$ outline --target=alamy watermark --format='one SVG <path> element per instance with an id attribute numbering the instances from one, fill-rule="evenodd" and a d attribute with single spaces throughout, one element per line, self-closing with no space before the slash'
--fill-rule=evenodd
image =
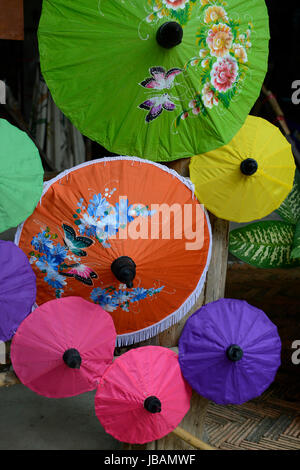
<path id="1" fill-rule="evenodd" d="M 293 104 L 297 105 L 300 104 L 300 80 L 296 80 L 292 82 L 292 89 L 293 89 L 297 90 L 293 92 L 292 97 L 291 99 Z"/>
<path id="2" fill-rule="evenodd" d="M 6 89 L 5 82 L 1 80 L 0 81 L 0 104 L 5 104 L 6 102 Z"/>
<path id="3" fill-rule="evenodd" d="M 2 364 L 6 364 L 6 347 L 4 342 L 2 341 L 0 341 L 0 365 Z"/>
<path id="4" fill-rule="evenodd" d="M 291 359 L 292 363 L 295 365 L 296 365 L 300 364 L 300 340 L 296 340 L 294 341 L 293 342 L 291 348 L 296 350 L 292 353 Z"/>
<path id="5" fill-rule="evenodd" d="M 171 205 L 164 203 L 157 204 L 155 203 L 148 206 L 138 203 L 132 205 L 127 207 L 127 196 L 119 196 L 119 200 L 117 205 L 118 209 L 112 205 L 106 206 L 106 214 L 104 217 L 97 214 L 84 214 L 79 220 L 80 225 L 82 226 L 83 234 L 94 228 L 98 239 L 106 239 L 106 241 L 117 240 L 185 240 L 185 250 L 201 250 L 204 244 L 205 213 L 203 205 L 189 203 L 185 204 L 175 203 Z"/>

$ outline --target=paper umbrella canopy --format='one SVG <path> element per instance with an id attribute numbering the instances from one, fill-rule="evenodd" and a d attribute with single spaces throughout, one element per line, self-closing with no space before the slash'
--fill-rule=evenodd
<path id="1" fill-rule="evenodd" d="M 14 371 L 22 383 L 38 394 L 51 398 L 60 398 L 73 396 L 96 389 L 102 375 L 106 368 L 112 363 L 115 345 L 116 334 L 112 319 L 109 314 L 100 307 L 79 297 L 68 297 L 68 298 L 52 300 L 35 309 L 22 323 L 13 338 L 11 346 L 11 358 Z"/>
<path id="2" fill-rule="evenodd" d="M 95 401 L 95 408 L 96 414 L 105 431 L 117 439 L 123 442 L 141 444 L 161 438 L 174 430 L 189 410 L 192 390 L 182 376 L 178 361 L 178 356 L 174 351 L 158 346 L 146 346 L 130 350 L 117 358 L 111 366 L 104 373 L 96 392 Z"/>
<path id="3" fill-rule="evenodd" d="M 229 144 L 217 149 L 191 158 L 190 167 L 190 177 L 195 186 L 195 192 L 199 200 L 209 210 L 218 217 L 235 222 L 247 222 L 265 217 L 279 207 L 292 189 L 295 171 L 295 165 L 290 143 L 285 138 L 278 128 L 264 119 L 250 115 L 243 126 Z"/>
<path id="4" fill-rule="evenodd" d="M 78 166 L 59 175 L 45 186 L 41 202 L 32 215 L 19 229 L 15 240 L 28 256 L 37 277 L 37 305 L 62 296 L 77 295 L 94 302 L 109 312 L 113 318 L 118 336 L 118 345 L 129 344 L 147 339 L 175 323 L 187 313 L 200 293 L 203 286 L 211 252 L 211 231 L 208 217 L 192 192 L 190 183 L 175 172 L 162 165 L 144 160 L 127 157 L 113 157 L 89 162 Z"/>
<path id="5" fill-rule="evenodd" d="M 219 404 L 241 404 L 262 394 L 274 380 L 277 370 L 280 365 L 281 343 L 276 327 L 269 319 L 263 311 L 250 305 L 245 301 L 230 299 L 221 299 L 204 306 L 190 317 L 185 325 L 179 341 L 179 362 L 183 375 L 194 390 L 202 396 Z"/>
<path id="6" fill-rule="evenodd" d="M 228 143 L 240 128 L 258 96 L 267 68 L 269 31 L 267 10 L 264 0 L 229 0 L 225 3 L 221 0 L 102 0 L 44 0 L 38 35 L 42 73 L 57 105 L 82 133 L 114 153 L 126 155 L 134 155 L 156 161 L 174 160 L 208 151 Z"/>
<path id="7" fill-rule="evenodd" d="M 36 299 L 36 277 L 25 254 L 13 242 L 0 240 L 0 265 L 1 263 L 0 280 L 1 287 L 0 294 L 0 341 L 4 342 L 10 340 L 15 333 L 20 324 L 31 311 Z"/>
<path id="8" fill-rule="evenodd" d="M 27 134 L 3 119 L 0 119 L 0 221 L 0 233 L 10 228 L 15 227 L 29 216 L 33 211 L 41 197 L 43 185 L 43 169 L 38 150 Z"/>

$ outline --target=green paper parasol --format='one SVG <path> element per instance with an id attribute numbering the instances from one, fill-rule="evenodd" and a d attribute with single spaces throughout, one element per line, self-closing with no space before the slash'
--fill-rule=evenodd
<path id="1" fill-rule="evenodd" d="M 82 133 L 114 153 L 134 155 L 156 161 L 168 161 L 206 152 L 228 143 L 241 127 L 259 94 L 267 67 L 269 31 L 267 10 L 264 0 L 210 0 L 44 0 L 38 36 L 42 71 L 54 99 L 63 112 Z"/>
<path id="2" fill-rule="evenodd" d="M 43 187 L 43 169 L 38 150 L 27 134 L 14 126 L 4 119 L 0 119 L 0 233 L 12 227 L 16 226 L 32 214 L 41 196 Z"/>

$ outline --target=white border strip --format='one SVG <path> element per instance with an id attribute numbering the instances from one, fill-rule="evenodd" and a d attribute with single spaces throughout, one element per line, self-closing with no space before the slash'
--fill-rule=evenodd
<path id="1" fill-rule="evenodd" d="M 149 339 L 179 322 L 188 312 L 196 302 L 203 288 L 211 258 L 212 246 L 212 234 L 211 227 L 207 211 L 203 208 L 208 226 L 210 239 L 210 244 L 205 268 L 195 289 L 191 294 L 177 310 L 159 322 L 151 326 L 132 333 L 128 333 L 117 336 L 116 343 L 117 347 L 130 345 L 136 343 Z M 72 172 L 87 166 L 101 163 L 105 164 L 108 162 L 122 160 L 136 161 L 145 164 L 153 165 L 170 174 L 184 184 L 192 193 L 194 199 L 194 186 L 189 179 L 181 176 L 176 171 L 156 162 L 142 159 L 137 157 L 123 156 L 107 157 L 82 163 L 70 169 L 64 171 L 44 184 L 42 195 L 39 203 L 41 204 L 43 197 L 50 187 L 55 183 Z M 14 240 L 15 245 L 19 245 L 20 238 L 25 221 L 17 227 L 17 229 Z M 39 307 L 35 303 L 34 308 Z"/>

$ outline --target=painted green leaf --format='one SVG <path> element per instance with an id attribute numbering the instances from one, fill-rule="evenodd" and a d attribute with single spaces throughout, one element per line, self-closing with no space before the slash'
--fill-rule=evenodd
<path id="1" fill-rule="evenodd" d="M 285 268 L 299 266 L 300 260 L 291 260 L 291 253 L 295 229 L 295 225 L 284 221 L 261 221 L 230 231 L 229 249 L 230 253 L 245 262 L 251 265 L 262 268 Z"/>
<path id="2" fill-rule="evenodd" d="M 171 16 L 178 21 L 181 25 L 185 25 L 188 21 L 190 17 L 190 8 L 188 3 L 184 9 L 172 10 L 171 11 Z"/>
<path id="3" fill-rule="evenodd" d="M 284 221 L 289 222 L 295 224 L 300 220 L 300 175 L 298 170 L 296 170 L 294 184 L 292 190 L 287 197 L 276 211 Z"/>
<path id="4" fill-rule="evenodd" d="M 298 222 L 295 229 L 293 243 L 292 247 L 291 258 L 294 259 L 300 258 L 300 222 Z"/>

